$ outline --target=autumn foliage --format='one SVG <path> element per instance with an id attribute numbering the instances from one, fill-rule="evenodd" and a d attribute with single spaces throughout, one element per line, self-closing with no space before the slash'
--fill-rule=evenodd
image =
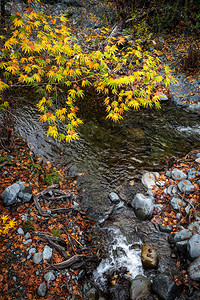
<path id="1" fill-rule="evenodd" d="M 163 83 L 167 86 L 173 80 L 168 66 L 162 66 L 156 53 L 149 53 L 142 50 L 138 42 L 133 39 L 129 40 L 125 37 L 110 37 L 108 29 L 102 29 L 92 35 L 85 41 L 86 47 L 80 44 L 70 28 L 70 23 L 65 15 L 57 16 L 48 16 L 34 10 L 29 7 L 23 15 L 17 13 L 11 17 L 12 23 L 10 37 L 0 36 L 3 45 L 0 54 L 0 67 L 2 76 L 0 82 L 1 107 L 9 106 L 4 91 L 17 87 L 30 87 L 34 89 L 37 101 L 37 107 L 41 114 L 40 121 L 48 124 L 47 136 L 52 136 L 68 142 L 78 138 L 77 127 L 83 121 L 77 116 L 78 109 L 77 100 L 85 101 L 85 90 L 92 87 L 96 92 L 104 95 L 104 103 L 107 114 L 106 118 L 116 121 L 120 120 L 125 112 L 132 108 L 149 107 L 154 106 L 160 109 L 159 94 L 156 89 L 158 84 Z M 65 131 L 59 131 L 58 124 L 61 120 L 65 125 Z M 59 92 L 65 96 L 65 103 L 59 103 Z M 98 37 L 99 43 L 98 47 L 94 48 L 94 42 Z"/>

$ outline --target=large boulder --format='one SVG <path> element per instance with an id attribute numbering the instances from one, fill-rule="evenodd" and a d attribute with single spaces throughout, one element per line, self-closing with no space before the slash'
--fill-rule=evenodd
<path id="1" fill-rule="evenodd" d="M 200 235 L 198 234 L 194 234 L 189 240 L 187 246 L 188 254 L 191 259 L 194 259 L 200 256 Z"/>
<path id="2" fill-rule="evenodd" d="M 188 229 L 184 229 L 176 233 L 175 232 L 174 240 L 175 245 L 176 243 L 181 241 L 188 240 L 192 235 L 191 231 Z"/>
<path id="3" fill-rule="evenodd" d="M 148 298 L 150 294 L 151 288 L 151 284 L 150 280 L 143 276 L 139 275 L 138 276 L 137 275 L 133 281 L 132 281 L 130 289 L 130 299 L 132 300 L 136 300 L 148 299 Z"/>
<path id="4" fill-rule="evenodd" d="M 182 290 L 182 286 L 177 286 L 176 284 L 169 274 L 163 273 L 161 273 L 154 278 L 152 286 L 152 290 L 161 298 L 159 299 L 168 300 L 173 300 L 181 294 Z"/>
<path id="5" fill-rule="evenodd" d="M 24 182 L 19 181 L 15 183 L 8 187 L 2 192 L 1 197 L 3 201 L 5 206 L 10 206 L 19 203 L 24 203 L 29 202 L 32 198 L 32 194 L 31 183 L 27 184 Z"/>
<path id="6" fill-rule="evenodd" d="M 200 281 L 200 257 L 199 257 L 193 261 L 190 265 L 188 269 L 190 278 L 193 280 L 198 281 Z"/>
<path id="7" fill-rule="evenodd" d="M 8 187 L 2 192 L 1 197 L 3 201 L 5 206 L 10 206 L 14 204 L 16 202 L 17 198 L 18 195 L 20 191 L 20 187 L 18 183 L 16 183 L 12 184 L 12 185 Z"/>
<path id="8" fill-rule="evenodd" d="M 153 213 L 154 206 L 154 202 L 153 198 L 149 197 L 146 196 L 140 193 L 137 193 L 131 204 L 138 219 L 142 220 L 146 220 L 151 218 Z"/>

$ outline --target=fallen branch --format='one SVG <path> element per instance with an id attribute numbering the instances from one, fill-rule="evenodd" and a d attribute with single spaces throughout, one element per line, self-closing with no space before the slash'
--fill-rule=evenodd
<path id="1" fill-rule="evenodd" d="M 39 212 L 39 214 L 45 217 L 49 217 L 52 215 L 49 213 L 44 211 L 41 207 L 38 201 L 40 197 L 44 196 L 47 193 L 51 190 L 54 189 L 56 189 L 60 186 L 57 184 L 53 184 L 55 185 L 52 185 L 46 188 L 44 191 L 40 192 L 33 197 L 35 205 Z"/>
<path id="2" fill-rule="evenodd" d="M 90 262 L 94 262 L 98 261 L 98 258 L 95 256 L 77 255 L 75 255 L 69 259 L 60 263 L 50 266 L 45 269 L 49 269 L 54 268 L 58 270 L 59 270 L 67 268 L 77 269 L 83 266 L 83 265 L 87 265 L 85 264 L 90 261 Z"/>
<path id="3" fill-rule="evenodd" d="M 12 165 L 9 161 L 5 161 L 0 164 L 0 168 L 4 167 L 6 165 Z"/>
<path id="4" fill-rule="evenodd" d="M 61 244 L 66 245 L 66 242 L 62 239 L 61 238 L 52 236 L 48 233 L 38 232 L 34 232 L 34 236 L 35 235 L 39 236 L 41 240 L 46 241 L 56 250 L 65 258 L 67 257 L 67 255 L 65 249 L 61 246 L 56 243 L 56 242 L 60 242 Z"/>

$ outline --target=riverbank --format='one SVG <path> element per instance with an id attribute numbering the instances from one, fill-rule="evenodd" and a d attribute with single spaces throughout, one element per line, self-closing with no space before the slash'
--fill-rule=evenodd
<path id="1" fill-rule="evenodd" d="M 9 220 L 14 219 L 16 223 L 15 227 L 9 231 L 7 235 L 0 235 L 1 246 L 0 253 L 0 262 L 2 267 L 0 273 L 0 293 L 4 299 L 41 299 L 41 297 L 48 299 L 84 299 L 84 286 L 82 283 L 95 267 L 98 260 L 96 253 L 99 247 L 98 239 L 93 240 L 95 227 L 94 222 L 88 220 L 85 214 L 81 209 L 79 205 L 80 196 L 77 191 L 76 180 L 78 175 L 74 177 L 67 175 L 67 165 L 65 168 L 53 167 L 49 161 L 45 163 L 35 155 L 21 139 L 16 138 L 14 148 L 9 152 L 0 149 L 0 195 L 7 188 L 11 186 L 6 196 L 0 199 L 0 217 L 4 216 L 8 216 Z M 56 265 L 64 261 L 68 264 L 68 268 Z M 22 191 L 16 191 L 16 187 L 17 183 L 22 187 Z M 13 196 L 15 192 L 17 193 L 17 197 L 9 198 L 9 195 Z"/>

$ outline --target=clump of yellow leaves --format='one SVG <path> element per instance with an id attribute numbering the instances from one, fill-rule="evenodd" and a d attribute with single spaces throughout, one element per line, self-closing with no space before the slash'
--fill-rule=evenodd
<path id="1" fill-rule="evenodd" d="M 22 16 L 18 13 L 11 17 L 13 24 L 11 28 L 12 32 L 9 38 L 0 36 L 4 45 L 0 50 L 0 68 L 4 73 L 4 81 L 0 80 L 0 97 L 4 90 L 18 86 L 30 86 L 41 96 L 37 104 L 38 109 L 41 114 L 40 120 L 48 124 L 47 135 L 69 142 L 78 138 L 77 127 L 83 122 L 77 115 L 78 109 L 77 100 L 85 100 L 85 90 L 92 85 L 97 94 L 105 95 L 104 102 L 107 118 L 116 122 L 120 120 L 125 112 L 132 108 L 137 110 L 141 107 L 153 106 L 160 108 L 159 96 L 156 92 L 157 85 L 161 83 L 167 85 L 174 80 L 168 67 L 162 67 L 159 58 L 152 53 L 144 52 L 133 40 L 123 46 L 127 39 L 110 37 L 107 29 L 102 29 L 94 38 L 90 37 L 85 43 L 92 43 L 94 39 L 98 37 L 102 44 L 101 50 L 84 51 L 76 38 L 71 32 L 68 21 L 65 15 L 55 17 L 45 15 L 30 8 Z M 59 103 L 59 93 L 65 94 L 65 103 Z M 65 130 L 58 129 L 58 122 L 65 123 Z M 159 75 L 161 68 L 164 75 Z M 0 99 L 5 107 L 5 101 Z"/>
<path id="2" fill-rule="evenodd" d="M 14 219 L 10 220 L 9 219 L 8 215 L 4 215 L 0 216 L 0 237 L 1 235 L 4 236 L 9 233 L 10 229 L 14 228 L 16 225 L 16 221 Z"/>

